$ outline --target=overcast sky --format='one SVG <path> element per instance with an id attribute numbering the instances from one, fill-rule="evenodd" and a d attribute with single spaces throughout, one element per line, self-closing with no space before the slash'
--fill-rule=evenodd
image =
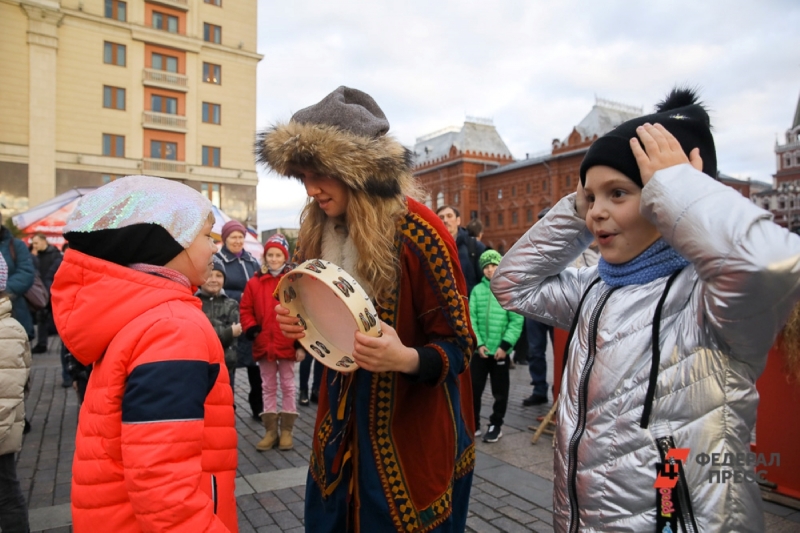
<path id="1" fill-rule="evenodd" d="M 417 137 L 448 126 L 462 124 L 466 116 L 490 117 L 515 158 L 547 150 L 553 138 L 565 138 L 591 109 L 597 97 L 642 107 L 647 114 L 675 83 L 696 85 L 710 110 L 721 172 L 734 176 L 770 182 L 775 171 L 774 145 L 791 125 L 800 92 L 800 0 L 619 1 L 563 0 L 456 0 L 387 2 L 334 0 L 296 0 L 285 2 L 259 0 L 257 49 L 264 57 L 258 67 L 257 128 L 289 119 L 295 111 L 317 102 L 341 84 L 360 89 L 372 95 L 390 120 L 392 134 L 409 148 Z M 260 231 L 278 226 L 297 227 L 299 211 L 306 200 L 303 188 L 294 180 L 276 177 L 259 168 L 258 206 Z"/>

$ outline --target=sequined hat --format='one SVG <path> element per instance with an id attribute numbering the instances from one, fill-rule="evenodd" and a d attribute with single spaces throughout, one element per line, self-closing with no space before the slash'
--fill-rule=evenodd
<path id="1" fill-rule="evenodd" d="M 139 175 L 124 177 L 103 186 L 81 198 L 75 210 L 68 220 L 64 230 L 64 236 L 72 248 L 89 255 L 123 265 L 134 263 L 145 263 L 163 266 L 191 244 L 200 232 L 211 212 L 211 202 L 192 188 L 177 182 L 155 177 Z"/>

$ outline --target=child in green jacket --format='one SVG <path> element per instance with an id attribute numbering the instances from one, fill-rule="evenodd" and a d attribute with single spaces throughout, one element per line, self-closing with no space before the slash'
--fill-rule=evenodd
<path id="1" fill-rule="evenodd" d="M 471 360 L 471 369 L 476 430 L 475 436 L 481 436 L 480 421 L 481 397 L 489 376 L 494 399 L 493 410 L 487 431 L 483 438 L 484 442 L 495 442 L 502 437 L 501 427 L 506 410 L 510 386 L 508 353 L 520 337 L 523 325 L 523 316 L 504 310 L 490 290 L 490 281 L 502 257 L 496 250 L 487 250 L 479 257 L 479 264 L 484 276 L 479 284 L 474 287 L 470 296 L 470 315 L 478 346 L 477 354 Z"/>

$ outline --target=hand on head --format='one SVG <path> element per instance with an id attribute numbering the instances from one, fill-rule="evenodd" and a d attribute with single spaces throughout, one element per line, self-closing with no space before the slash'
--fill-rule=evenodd
<path id="1" fill-rule="evenodd" d="M 589 203 L 586 197 L 583 184 L 579 178 L 576 192 L 575 207 L 576 213 L 581 219 L 585 220 L 588 212 L 589 207 Z"/>
<path id="2" fill-rule="evenodd" d="M 676 137 L 660 124 L 656 123 L 655 125 L 645 124 L 637 128 L 638 140 L 635 136 L 630 141 L 631 148 L 640 170 L 643 185 L 646 185 L 655 173 L 660 170 L 688 162 L 697 170 L 702 171 L 703 167 L 702 159 L 698 148 L 691 149 L 688 159 Z"/>

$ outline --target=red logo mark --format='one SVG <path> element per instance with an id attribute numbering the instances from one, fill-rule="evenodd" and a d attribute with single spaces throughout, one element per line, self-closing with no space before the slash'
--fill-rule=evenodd
<path id="1" fill-rule="evenodd" d="M 664 463 L 661 465 L 654 484 L 654 488 L 663 489 L 671 489 L 675 487 L 677 483 L 679 475 L 679 464 L 685 463 L 691 450 L 687 448 L 675 448 L 668 451 Z"/>

